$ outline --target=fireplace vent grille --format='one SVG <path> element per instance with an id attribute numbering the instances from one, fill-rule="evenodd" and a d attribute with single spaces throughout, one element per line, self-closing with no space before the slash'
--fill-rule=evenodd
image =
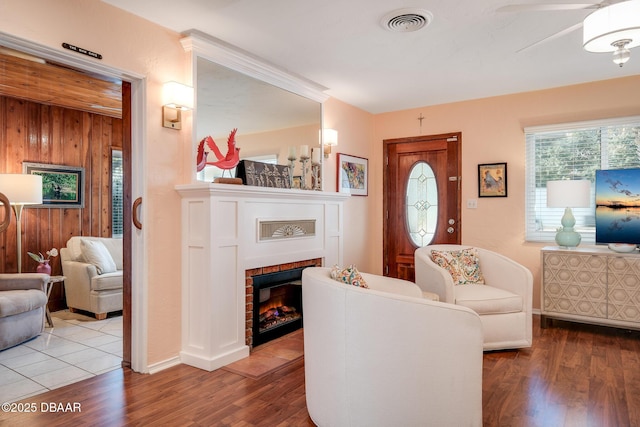
<path id="1" fill-rule="evenodd" d="M 259 241 L 293 238 L 300 237 L 310 237 L 315 236 L 316 230 L 316 220 L 281 220 L 277 221 L 259 221 Z"/>

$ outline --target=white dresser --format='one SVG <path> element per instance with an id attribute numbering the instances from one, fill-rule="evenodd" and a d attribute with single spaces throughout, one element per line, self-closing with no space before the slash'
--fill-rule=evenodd
<path id="1" fill-rule="evenodd" d="M 543 269 L 541 289 L 541 327 L 547 327 L 549 318 L 553 318 L 632 329 L 640 329 L 640 253 L 636 252 L 624 254 L 614 252 L 605 247 L 591 247 L 571 249 L 564 249 L 556 247 L 544 247 L 541 252 Z"/>

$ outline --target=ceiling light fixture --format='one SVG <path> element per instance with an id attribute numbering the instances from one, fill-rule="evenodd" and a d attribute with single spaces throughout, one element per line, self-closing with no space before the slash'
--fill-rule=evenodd
<path id="1" fill-rule="evenodd" d="M 380 21 L 382 27 L 390 31 L 397 32 L 410 32 L 419 30 L 429 25 L 433 19 L 433 14 L 427 10 L 415 8 L 407 8 L 395 10 L 384 15 Z"/>
<path id="2" fill-rule="evenodd" d="M 599 53 L 606 52 L 613 52 L 613 61 L 621 67 L 630 59 L 630 49 L 640 45 L 640 0 L 630 0 L 604 7 L 597 10 L 585 18 L 583 25 L 583 46 L 586 51 Z"/>

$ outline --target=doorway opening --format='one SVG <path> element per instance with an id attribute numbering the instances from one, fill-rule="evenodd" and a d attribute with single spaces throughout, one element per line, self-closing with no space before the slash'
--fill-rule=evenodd
<path id="1" fill-rule="evenodd" d="M 82 75 L 99 76 L 107 81 L 122 81 L 122 127 L 117 129 L 123 136 L 124 145 L 122 149 L 122 166 L 125 172 L 122 195 L 122 236 L 125 241 L 125 270 L 123 308 L 123 364 L 139 372 L 146 372 L 146 351 L 142 348 L 146 342 L 146 334 L 140 320 L 146 317 L 145 302 L 138 297 L 133 300 L 131 290 L 133 282 L 138 287 L 144 287 L 140 268 L 135 268 L 135 259 L 142 259 L 143 245 L 140 233 L 131 231 L 131 202 L 133 192 L 141 192 L 143 168 L 136 168 L 135 177 L 131 165 L 135 156 L 137 164 L 143 165 L 140 141 L 144 140 L 144 130 L 142 124 L 144 105 L 144 76 L 125 72 L 99 63 L 93 63 L 46 46 L 42 46 L 4 33 L 0 38 L 0 45 L 19 52 L 26 52 L 32 56 L 61 65 Z M 136 343 L 132 343 L 132 335 L 137 336 Z M 144 295 L 141 289 L 136 295 Z M 134 310 L 138 316 L 131 316 Z"/>

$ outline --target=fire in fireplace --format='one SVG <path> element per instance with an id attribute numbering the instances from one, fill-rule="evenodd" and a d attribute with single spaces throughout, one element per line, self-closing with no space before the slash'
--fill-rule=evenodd
<path id="1" fill-rule="evenodd" d="M 253 299 L 254 303 L 253 322 L 253 345 L 256 346 L 296 330 L 302 327 L 302 291 L 301 280 L 303 267 L 282 271 L 253 276 Z"/>

